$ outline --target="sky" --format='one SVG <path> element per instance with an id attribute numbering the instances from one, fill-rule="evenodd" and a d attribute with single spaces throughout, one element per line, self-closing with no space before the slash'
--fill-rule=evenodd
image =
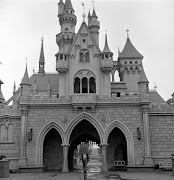
<path id="1" fill-rule="evenodd" d="M 96 13 L 100 22 L 100 31 L 99 46 L 102 51 L 104 47 L 105 32 L 107 32 L 109 47 L 114 54 L 114 60 L 116 61 L 118 57 L 118 46 L 121 52 L 122 51 L 126 42 L 127 35 L 126 30 L 129 29 L 129 36 L 131 41 L 137 50 L 144 56 L 143 63 L 146 75 L 149 81 L 149 88 L 153 90 L 156 83 L 158 93 L 166 100 L 169 99 L 174 91 L 174 83 L 173 81 L 174 73 L 173 69 L 174 65 L 174 0 L 94 0 L 94 4 Z M 57 16 L 58 12 L 58 0 L 0 0 L 0 63 L 0 78 L 4 83 L 2 86 L 2 91 L 6 101 L 12 96 L 14 82 L 16 83 L 16 87 L 19 87 L 25 71 L 26 63 L 27 62 L 29 76 L 33 75 L 33 69 L 38 72 L 41 43 L 41 37 L 44 36 L 45 72 L 55 72 L 56 62 L 55 54 L 58 52 L 58 47 L 56 43 L 56 34 L 60 33 L 60 28 L 59 21 Z M 93 9 L 93 4 L 92 0 L 71 0 L 77 17 L 76 34 L 83 20 L 82 15 L 84 11 L 83 9 L 82 2 L 85 4 L 85 11 L 87 16 L 90 8 L 91 13 Z"/>

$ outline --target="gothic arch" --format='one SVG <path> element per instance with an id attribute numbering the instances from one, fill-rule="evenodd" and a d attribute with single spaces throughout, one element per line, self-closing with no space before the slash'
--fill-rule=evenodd
<path id="1" fill-rule="evenodd" d="M 78 115 L 74 118 L 71 121 L 68 125 L 65 132 L 66 132 L 65 138 L 66 140 L 66 144 L 69 144 L 70 136 L 75 126 L 80 122 L 85 119 L 86 120 L 90 122 L 96 129 L 100 138 L 101 145 L 103 142 L 103 138 L 104 130 L 102 126 L 101 125 L 98 120 L 88 113 L 84 112 Z"/>
<path id="2" fill-rule="evenodd" d="M 39 133 L 36 141 L 36 160 L 35 164 L 38 166 L 43 166 L 43 145 L 46 134 L 53 128 L 57 130 L 61 137 L 62 143 L 63 145 L 64 143 L 64 131 L 61 126 L 57 123 L 53 121 L 51 122 L 50 122 L 43 127 Z"/>
<path id="3" fill-rule="evenodd" d="M 130 164 L 134 165 L 135 163 L 134 147 L 134 142 L 132 134 L 128 127 L 123 123 L 117 120 L 115 120 L 106 127 L 104 137 L 104 143 L 107 144 L 108 138 L 112 130 L 116 127 L 120 129 L 123 133 L 125 136 L 127 144 L 127 152 L 128 164 Z"/>

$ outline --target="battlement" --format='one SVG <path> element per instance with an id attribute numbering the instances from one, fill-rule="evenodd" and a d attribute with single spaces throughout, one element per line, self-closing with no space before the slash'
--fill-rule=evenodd
<path id="1" fill-rule="evenodd" d="M 149 106 L 151 112 L 173 112 L 174 114 L 174 103 L 169 104 L 165 103 L 157 104 L 159 103 L 151 103 Z"/>
<path id="2" fill-rule="evenodd" d="M 0 110 L 0 117 L 3 116 L 20 116 L 20 111 L 18 105 L 10 105 L 12 106 L 6 105 L 1 105 Z"/>

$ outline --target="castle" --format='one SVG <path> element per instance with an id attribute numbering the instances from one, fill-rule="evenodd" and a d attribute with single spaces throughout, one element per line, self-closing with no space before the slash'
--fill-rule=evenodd
<path id="1" fill-rule="evenodd" d="M 56 35 L 56 40 L 59 50 L 56 54 L 56 67 L 57 73 L 45 73 L 45 64 L 44 50 L 42 38 L 38 72 L 29 77 L 27 67 L 18 90 L 14 85 L 13 95 L 9 100 L 5 101 L 0 88 L 0 154 L 4 155 L 12 162 L 16 162 L 19 166 L 20 170 L 34 169 L 39 171 L 43 171 L 45 166 L 50 170 L 60 170 L 64 172 L 72 170 L 74 166 L 73 161 L 73 154 L 77 146 L 82 142 L 90 141 L 95 142 L 101 147 L 102 157 L 102 171 L 107 171 L 113 167 L 114 160 L 124 160 L 126 164 L 127 170 L 140 169 L 148 169 L 152 170 L 158 162 L 171 162 L 171 155 L 174 151 L 174 98 L 166 102 L 163 99 L 156 90 L 151 91 L 148 86 L 148 82 L 143 65 L 143 56 L 135 49 L 128 35 L 125 46 L 118 56 L 117 61 L 113 59 L 113 53 L 110 49 L 106 34 L 104 49 L 101 51 L 99 47 L 99 35 L 100 23 L 94 8 L 92 14 L 89 12 L 86 23 L 84 14 L 82 23 L 77 33 L 75 33 L 75 28 L 77 19 L 71 0 L 64 1 L 60 0 L 58 4 L 58 16 L 61 29 L 60 33 Z M 118 72 L 120 81 L 116 83 L 114 78 L 115 72 Z M 4 83 L 0 80 L 0 85 Z"/>

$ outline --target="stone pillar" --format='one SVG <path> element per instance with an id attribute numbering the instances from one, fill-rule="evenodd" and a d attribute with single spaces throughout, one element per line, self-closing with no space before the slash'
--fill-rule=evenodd
<path id="1" fill-rule="evenodd" d="M 103 161 L 102 168 L 103 173 L 104 172 L 108 171 L 107 165 L 106 152 L 106 151 L 108 144 L 103 144 L 101 145 L 102 155 L 102 163 Z"/>
<path id="2" fill-rule="evenodd" d="M 26 166 L 26 144 L 27 138 L 26 125 L 28 113 L 28 108 L 26 107 L 22 107 L 21 110 L 21 145 L 20 143 L 21 147 L 21 157 L 19 159 L 19 164 L 22 166 Z"/>
<path id="3" fill-rule="evenodd" d="M 148 106 L 150 105 L 142 105 L 143 117 L 143 122 L 144 132 L 145 148 L 145 154 L 144 161 L 144 165 L 150 165 L 148 166 L 152 165 L 153 167 L 154 163 L 153 160 L 151 156 L 150 140 L 149 125 L 149 117 Z"/>
<path id="4" fill-rule="evenodd" d="M 63 147 L 63 165 L 62 172 L 68 172 L 69 171 L 68 166 L 68 154 L 69 144 L 64 144 L 62 145 Z"/>

